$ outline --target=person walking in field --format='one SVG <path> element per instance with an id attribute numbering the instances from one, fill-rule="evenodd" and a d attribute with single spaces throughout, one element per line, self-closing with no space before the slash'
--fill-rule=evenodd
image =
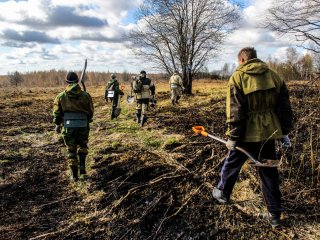
<path id="1" fill-rule="evenodd" d="M 68 85 L 65 90 L 57 95 L 54 101 L 53 110 L 53 122 L 56 126 L 55 131 L 60 134 L 61 133 L 68 152 L 67 156 L 71 172 L 71 180 L 76 181 L 78 180 L 78 165 L 80 169 L 80 175 L 83 176 L 86 174 L 86 169 L 85 164 L 88 151 L 89 124 L 92 121 L 94 110 L 92 99 L 89 93 L 82 91 L 78 83 L 79 79 L 75 72 L 69 72 L 66 77 L 66 81 Z"/>
<path id="2" fill-rule="evenodd" d="M 169 80 L 169 84 L 171 92 L 171 99 L 172 105 L 178 104 L 178 102 L 181 96 L 184 89 L 182 80 L 177 70 L 175 70 L 173 74 L 170 78 Z"/>
<path id="3" fill-rule="evenodd" d="M 150 79 L 146 77 L 146 71 L 142 70 L 140 73 L 139 79 L 134 80 L 132 83 L 132 87 L 134 94 L 135 92 L 136 103 L 137 101 L 136 110 L 136 121 L 142 126 L 143 126 L 147 119 L 147 112 L 149 104 L 150 99 L 154 99 L 155 93 L 155 87 L 154 83 Z"/>
<path id="4" fill-rule="evenodd" d="M 111 119 L 114 119 L 118 115 L 116 112 L 116 110 L 119 104 L 120 98 L 120 97 L 124 95 L 123 91 L 120 88 L 118 80 L 117 81 L 116 76 L 115 74 L 111 74 L 111 78 L 107 84 L 105 94 L 105 99 L 108 103 L 109 100 L 112 104 Z"/>
<path id="5" fill-rule="evenodd" d="M 241 167 L 248 158 L 245 154 L 235 149 L 236 146 L 242 147 L 250 153 L 254 158 L 272 159 L 276 159 L 275 141 L 280 140 L 283 147 L 292 147 L 288 134 L 293 127 L 292 122 L 293 117 L 288 90 L 284 81 L 272 70 L 263 62 L 257 58 L 257 54 L 255 49 L 251 47 L 247 47 L 240 50 L 238 54 L 238 60 L 239 66 L 230 78 L 228 84 L 226 103 L 227 130 L 226 135 L 228 136 L 227 147 L 229 151 L 220 172 L 220 178 L 216 188 L 214 188 L 212 193 L 214 198 L 219 202 L 223 204 L 228 203 L 234 186 L 238 177 Z M 272 227 L 280 227 L 280 217 L 283 210 L 281 199 L 281 193 L 279 189 L 279 176 L 277 167 L 258 167 L 257 169 L 260 176 L 263 196 L 269 212 L 270 220 Z"/>

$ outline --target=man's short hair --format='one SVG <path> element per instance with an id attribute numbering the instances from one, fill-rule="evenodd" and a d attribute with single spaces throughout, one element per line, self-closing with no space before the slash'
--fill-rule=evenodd
<path id="1" fill-rule="evenodd" d="M 241 49 L 238 54 L 238 59 L 240 59 L 242 57 L 245 61 L 255 58 L 257 58 L 257 54 L 256 50 L 252 47 L 248 47 Z"/>

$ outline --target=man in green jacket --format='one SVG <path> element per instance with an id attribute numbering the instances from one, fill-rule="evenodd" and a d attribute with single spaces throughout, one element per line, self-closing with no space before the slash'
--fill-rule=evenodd
<path id="1" fill-rule="evenodd" d="M 117 117 L 115 113 L 117 107 L 118 107 L 120 99 L 120 96 L 123 96 L 124 94 L 122 90 L 120 88 L 118 80 L 117 81 L 116 76 L 115 74 L 111 74 L 111 78 L 107 84 L 105 94 L 105 98 L 107 102 L 110 101 L 112 102 L 112 108 L 111 115 L 111 119 L 113 119 L 116 117 Z"/>
<path id="2" fill-rule="evenodd" d="M 280 140 L 283 147 L 290 147 L 291 145 L 288 134 L 292 128 L 292 120 L 293 116 L 287 88 L 285 82 L 263 62 L 257 58 L 257 54 L 254 48 L 248 47 L 240 50 L 238 54 L 238 58 L 239 66 L 230 78 L 228 84 L 226 104 L 226 120 L 228 128 L 226 134 L 228 136 L 227 147 L 229 151 L 221 169 L 219 182 L 212 192 L 214 198 L 224 204 L 228 202 L 241 168 L 244 163 L 247 159 L 246 155 L 234 148 L 237 146 L 242 147 L 250 153 L 256 158 L 271 159 L 276 159 L 275 141 Z M 276 227 L 280 226 L 280 215 L 283 210 L 281 202 L 281 193 L 279 189 L 279 177 L 277 167 L 258 167 L 258 170 L 262 184 L 262 192 L 269 212 L 272 227 Z"/>
<path id="3" fill-rule="evenodd" d="M 75 72 L 69 72 L 66 77 L 66 81 L 68 85 L 64 91 L 58 94 L 54 101 L 53 112 L 53 123 L 56 124 L 55 130 L 57 133 L 61 133 L 68 151 L 68 159 L 71 171 L 71 180 L 76 181 L 78 180 L 78 164 L 80 167 L 80 175 L 86 175 L 85 163 L 88 152 L 88 146 L 87 146 L 89 134 L 89 124 L 92 120 L 94 111 L 92 99 L 89 93 L 82 91 L 78 83 L 79 79 Z M 61 130 L 61 125 L 62 127 L 62 133 Z"/>

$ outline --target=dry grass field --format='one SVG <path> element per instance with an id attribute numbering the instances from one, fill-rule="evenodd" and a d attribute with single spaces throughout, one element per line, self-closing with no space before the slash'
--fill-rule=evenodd
<path id="1" fill-rule="evenodd" d="M 93 96 L 95 111 L 94 120 L 91 126 L 88 161 L 88 176 L 86 180 L 70 184 L 68 173 L 68 167 L 64 157 L 66 150 L 62 140 L 53 130 L 51 111 L 54 97 L 64 88 L 0 88 L 0 194 L 0 239 L 202 239 L 320 239 L 320 164 L 319 160 L 320 156 L 320 86 L 319 81 L 307 82 L 299 82 L 293 81 L 288 83 L 295 117 L 295 129 L 290 135 L 294 147 L 286 152 L 278 152 L 282 159 L 280 172 L 285 211 L 282 217 L 284 227 L 279 230 L 271 229 L 267 221 L 258 217 L 259 213 L 266 210 L 262 197 L 258 176 L 254 167 L 244 166 L 232 197 L 232 203 L 226 206 L 218 205 L 211 196 L 211 191 L 217 180 L 220 166 L 227 152 L 226 148 L 219 143 L 194 134 L 190 128 L 195 125 L 203 125 L 211 133 L 224 139 L 225 123 L 225 101 L 226 81 L 194 80 L 194 96 L 183 96 L 178 106 L 171 106 L 167 83 L 157 81 L 157 106 L 150 109 L 146 125 L 142 128 L 134 122 L 135 104 L 128 105 L 124 97 L 121 103 L 121 115 L 116 119 L 110 120 L 111 105 L 104 101 L 104 86 L 89 86 L 88 91 Z M 130 93 L 129 85 L 125 85 L 125 95 Z"/>

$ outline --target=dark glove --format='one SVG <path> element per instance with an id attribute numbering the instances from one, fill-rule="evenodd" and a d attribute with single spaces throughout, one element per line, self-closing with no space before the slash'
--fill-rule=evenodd
<path id="1" fill-rule="evenodd" d="M 290 148 L 292 145 L 290 140 L 288 136 L 289 135 L 282 135 L 281 139 L 280 140 L 282 149 L 283 148 Z"/>
<path id="2" fill-rule="evenodd" d="M 235 150 L 236 144 L 237 142 L 230 139 L 229 138 L 226 144 L 226 147 L 230 150 Z"/>
<path id="3" fill-rule="evenodd" d="M 54 130 L 55 130 L 56 133 L 60 134 L 61 132 L 61 126 L 60 125 L 56 125 Z"/>

